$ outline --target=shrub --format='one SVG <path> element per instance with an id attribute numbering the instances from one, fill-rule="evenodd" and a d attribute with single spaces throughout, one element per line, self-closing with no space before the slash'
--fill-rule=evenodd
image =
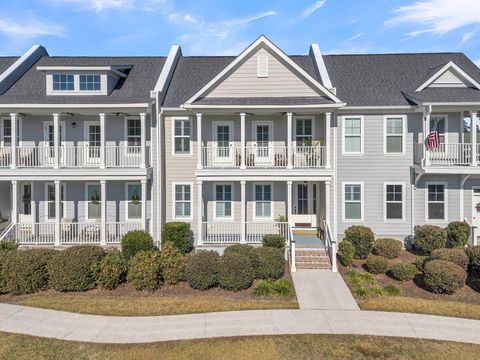
<path id="1" fill-rule="evenodd" d="M 352 226 L 345 230 L 345 235 L 344 240 L 350 241 L 354 245 L 355 251 L 355 258 L 366 259 L 368 255 L 371 251 L 373 247 L 374 243 L 374 235 L 371 229 L 367 227 L 361 226 Z"/>
<path id="2" fill-rule="evenodd" d="M 4 291 L 16 295 L 33 293 L 48 288 L 48 272 L 47 265 L 51 257 L 54 255 L 55 251 L 48 249 L 32 249 L 30 250 L 10 252 L 4 258 L 1 275 L 4 280 Z"/>
<path id="3" fill-rule="evenodd" d="M 226 290 L 237 291 L 249 288 L 252 284 L 255 277 L 255 272 L 248 257 L 239 253 L 226 253 L 221 258 L 218 276 L 218 282 L 221 287 Z"/>
<path id="4" fill-rule="evenodd" d="M 423 270 L 425 263 L 431 259 L 427 256 L 417 256 L 415 260 L 415 265 L 418 271 L 423 272 Z"/>
<path id="5" fill-rule="evenodd" d="M 415 247 L 419 250 L 424 254 L 429 255 L 433 250 L 446 247 L 445 246 L 447 235 L 445 230 L 437 226 L 431 225 L 422 225 L 420 226 L 415 226 L 414 230 L 415 234 Z"/>
<path id="6" fill-rule="evenodd" d="M 115 250 L 114 251 L 110 251 L 98 262 L 94 264 L 92 268 L 95 275 L 96 283 L 100 288 L 111 290 L 115 289 L 120 283 L 124 282 L 127 272 L 128 268 L 127 261 L 119 251 Z"/>
<path id="7" fill-rule="evenodd" d="M 460 221 L 455 221 L 450 223 L 449 223 L 446 230 L 447 234 L 446 246 L 450 248 L 459 247 L 464 247 L 467 245 L 470 234 L 470 226 L 466 222 Z"/>
<path id="8" fill-rule="evenodd" d="M 163 245 L 160 255 L 161 271 L 162 271 L 163 279 L 166 284 L 173 285 L 186 280 L 185 274 L 186 270 L 187 262 L 187 256 L 181 254 L 179 250 L 171 243 L 167 243 Z"/>
<path id="9" fill-rule="evenodd" d="M 191 236 L 190 224 L 185 222 L 169 222 L 164 225 L 162 232 L 162 246 L 168 242 L 172 243 L 183 255 L 189 252 L 191 248 L 190 241 Z"/>
<path id="10" fill-rule="evenodd" d="M 460 249 L 437 249 L 431 252 L 431 259 L 438 260 L 443 260 L 451 262 L 461 267 L 462 269 L 467 270 L 469 262 L 469 258 L 466 254 L 464 250 Z"/>
<path id="11" fill-rule="evenodd" d="M 153 240 L 149 233 L 142 230 L 135 230 L 127 232 L 122 238 L 121 241 L 121 247 L 123 255 L 127 261 L 134 257 L 138 253 L 142 251 L 150 251 L 154 250 Z"/>
<path id="12" fill-rule="evenodd" d="M 398 263 L 394 265 L 393 265 L 390 270 L 390 275 L 395 279 L 401 281 L 408 281 L 413 280 L 418 271 L 416 265 L 411 263 Z"/>
<path id="13" fill-rule="evenodd" d="M 271 247 L 281 249 L 283 252 L 285 245 L 285 239 L 283 236 L 276 234 L 265 234 L 262 240 L 262 245 L 265 247 Z"/>
<path id="14" fill-rule="evenodd" d="M 7 292 L 6 287 L 5 280 L 6 280 L 2 273 L 3 266 L 6 261 L 6 259 L 9 255 L 10 257 L 10 252 L 8 252 L 0 251 L 0 294 L 3 294 Z"/>
<path id="15" fill-rule="evenodd" d="M 264 297 L 271 296 L 274 294 L 273 283 L 275 283 L 271 280 L 264 279 L 266 280 L 259 280 L 254 290 L 254 295 L 258 297 Z"/>
<path id="16" fill-rule="evenodd" d="M 291 281 L 284 279 L 280 279 L 275 281 L 271 280 L 260 280 L 254 290 L 254 295 L 258 297 L 266 297 L 270 296 L 287 297 L 293 296 L 294 292 L 293 289 L 293 285 Z"/>
<path id="17" fill-rule="evenodd" d="M 477 246 L 470 246 L 465 249 L 466 254 L 469 258 L 469 263 L 470 271 L 479 272 L 480 274 L 480 245 L 475 245 Z"/>
<path id="18" fill-rule="evenodd" d="M 85 245 L 70 247 L 65 250 L 56 252 L 48 264 L 49 283 L 52 288 L 58 291 L 82 291 L 89 290 L 95 287 L 95 275 L 92 269 L 93 265 L 102 259 L 105 254 L 104 250 L 98 246 L 92 246 Z"/>
<path id="19" fill-rule="evenodd" d="M 388 263 L 387 259 L 382 256 L 373 255 L 369 255 L 366 260 L 365 263 L 369 272 L 375 274 L 385 273 L 387 271 L 388 267 Z"/>
<path id="20" fill-rule="evenodd" d="M 401 296 L 402 294 L 402 290 L 398 287 L 396 285 L 390 284 L 388 284 L 383 287 L 383 291 L 385 295 L 390 296 Z"/>
<path id="21" fill-rule="evenodd" d="M 17 250 L 19 246 L 19 244 L 12 240 L 7 240 L 9 241 L 0 241 L 0 251 L 6 251 Z"/>
<path id="22" fill-rule="evenodd" d="M 255 275 L 257 278 L 257 272 L 259 263 L 259 259 L 258 254 L 255 247 L 251 246 L 252 245 L 240 244 L 236 244 L 225 247 L 224 254 L 236 253 L 239 253 L 248 257 L 251 263 L 253 268 L 255 271 Z"/>
<path id="23" fill-rule="evenodd" d="M 426 263 L 424 269 L 424 281 L 428 290 L 435 293 L 440 293 L 451 294 L 464 286 L 466 279 L 466 273 L 462 268 L 455 264 L 444 260 L 433 260 Z"/>
<path id="24" fill-rule="evenodd" d="M 206 290 L 217 285 L 218 285 L 218 275 L 220 263 L 220 256 L 217 252 L 201 250 L 196 252 L 195 254 L 190 255 L 186 269 L 186 278 L 189 284 L 193 289 Z"/>
<path id="25" fill-rule="evenodd" d="M 161 281 L 160 258 L 159 252 L 155 251 L 139 251 L 129 262 L 129 267 L 127 276 L 127 280 L 136 290 L 147 291 L 153 291 L 159 288 Z"/>
<path id="26" fill-rule="evenodd" d="M 345 266 L 350 266 L 353 262 L 353 261 L 355 254 L 355 248 L 351 242 L 347 240 L 344 240 L 340 242 L 339 246 L 339 250 L 341 254 L 340 262 Z"/>
<path id="27" fill-rule="evenodd" d="M 279 249 L 268 247 L 260 247 L 256 249 L 259 259 L 259 263 L 257 271 L 257 276 L 262 279 L 278 279 L 282 277 L 284 273 L 285 262 L 283 252 Z"/>
<path id="28" fill-rule="evenodd" d="M 382 256 L 388 259 L 393 259 L 398 257 L 403 247 L 403 243 L 395 239 L 385 238 L 375 240 L 373 251 L 372 251 L 374 255 Z"/>

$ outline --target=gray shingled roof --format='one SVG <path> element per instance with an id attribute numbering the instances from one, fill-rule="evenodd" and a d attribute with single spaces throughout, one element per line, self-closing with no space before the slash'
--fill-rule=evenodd
<path id="1" fill-rule="evenodd" d="M 20 57 L 0 57 L 0 74 L 1 74 Z"/>
<path id="2" fill-rule="evenodd" d="M 147 103 L 150 99 L 150 92 L 154 87 L 159 76 L 166 59 L 165 57 L 56 57 L 44 56 L 38 60 L 36 64 L 30 68 L 27 72 L 0 97 L 0 103 L 31 103 L 52 104 L 73 103 L 86 104 L 90 103 L 94 104 L 107 103 Z M 36 70 L 36 66 L 56 66 L 54 65 L 73 66 L 99 66 L 122 65 L 131 65 L 132 67 L 125 80 L 120 80 L 116 87 L 109 95 L 75 96 L 46 96 L 46 77 L 44 72 Z"/>
<path id="3" fill-rule="evenodd" d="M 480 102 L 480 91 L 472 88 L 428 88 L 419 92 L 415 92 L 405 93 L 405 94 L 414 99 L 416 103 L 444 102 Z"/>

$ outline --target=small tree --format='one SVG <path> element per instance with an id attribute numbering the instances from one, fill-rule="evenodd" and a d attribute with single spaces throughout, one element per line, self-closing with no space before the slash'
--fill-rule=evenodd
<path id="1" fill-rule="evenodd" d="M 448 224 L 446 231 L 447 233 L 447 237 L 446 246 L 450 248 L 459 247 L 464 247 L 467 245 L 470 234 L 470 227 L 467 223 L 460 221 L 455 221 Z"/>
<path id="2" fill-rule="evenodd" d="M 368 255 L 371 251 L 374 245 L 375 238 L 373 233 L 371 229 L 367 227 L 363 226 L 352 226 L 345 230 L 345 235 L 344 240 L 350 241 L 354 245 L 355 249 L 355 258 L 366 259 Z"/>

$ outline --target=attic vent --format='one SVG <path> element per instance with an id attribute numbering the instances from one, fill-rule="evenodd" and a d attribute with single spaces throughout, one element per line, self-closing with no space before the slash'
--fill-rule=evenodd
<path id="1" fill-rule="evenodd" d="M 257 77 L 268 77 L 268 56 L 258 56 L 257 59 Z"/>

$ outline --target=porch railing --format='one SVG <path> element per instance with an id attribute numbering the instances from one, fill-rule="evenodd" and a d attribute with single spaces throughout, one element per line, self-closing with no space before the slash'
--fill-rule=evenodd
<path id="1" fill-rule="evenodd" d="M 288 236 L 288 222 L 246 222 L 246 243 L 262 243 L 263 237 L 268 234 L 277 234 L 283 237 L 287 242 Z"/>
<path id="2" fill-rule="evenodd" d="M 55 241 L 54 229 L 55 223 L 20 223 L 18 224 L 12 224 L 10 228 L 5 231 L 0 239 L 0 241 L 14 241 L 21 245 L 54 245 Z"/>
<path id="3" fill-rule="evenodd" d="M 430 149 L 426 149 L 426 157 L 424 166 L 466 166 L 477 165 L 480 158 L 478 151 L 480 150 L 480 145 L 477 145 L 476 163 L 474 165 L 473 160 L 472 144 L 468 143 L 448 143 L 446 144 L 440 144 L 438 147 Z M 414 163 L 420 164 L 423 157 L 423 149 L 425 145 L 421 143 L 417 143 L 414 147 Z"/>
<path id="4" fill-rule="evenodd" d="M 138 230 L 142 229 L 141 223 L 131 223 L 113 222 L 111 223 L 106 223 L 106 241 L 107 245 L 114 245 L 120 243 L 123 236 L 128 232 L 134 230 Z"/>
<path id="5" fill-rule="evenodd" d="M 242 243 L 242 223 L 238 222 L 202 222 L 202 234 L 203 244 L 225 244 Z M 245 222 L 245 242 L 251 244 L 261 244 L 264 236 L 268 234 L 278 234 L 285 238 L 287 244 L 289 234 L 288 231 L 288 222 L 272 222 Z"/>
<path id="6" fill-rule="evenodd" d="M 294 148 L 294 152 L 293 167 L 303 169 L 316 168 L 320 168 L 325 167 L 326 161 L 326 146 L 298 146 Z"/>
<path id="7" fill-rule="evenodd" d="M 17 166 L 20 167 L 30 168 L 41 167 L 53 167 L 55 163 L 55 152 L 54 147 L 44 146 L 23 146 L 21 147 L 17 147 Z"/>
<path id="8" fill-rule="evenodd" d="M 0 167 L 10 167 L 11 165 L 11 147 L 2 147 L 4 148 L 0 148 Z"/>
<path id="9" fill-rule="evenodd" d="M 67 245 L 72 244 L 99 244 L 101 240 L 102 224 L 100 223 L 61 223 L 60 228 L 60 240 L 61 244 Z"/>
<path id="10" fill-rule="evenodd" d="M 333 272 L 337 272 L 336 258 L 337 250 L 337 244 L 331 233 L 330 227 L 328 222 L 324 221 L 324 229 L 325 243 L 329 254 Z"/>

